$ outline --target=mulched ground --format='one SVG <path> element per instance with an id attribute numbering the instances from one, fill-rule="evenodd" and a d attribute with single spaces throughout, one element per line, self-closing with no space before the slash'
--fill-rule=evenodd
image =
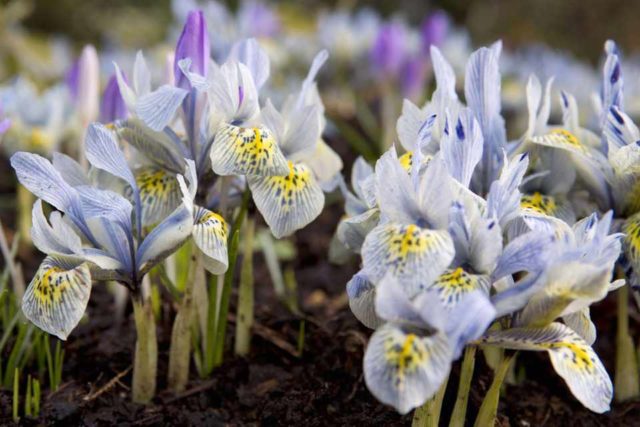
<path id="1" fill-rule="evenodd" d="M 113 299 L 104 286 L 95 286 L 89 309 L 89 322 L 78 327 L 65 345 L 66 353 L 62 385 L 56 393 L 45 394 L 41 416 L 38 420 L 22 419 L 23 425 L 177 425 L 302 425 L 306 426 L 379 425 L 390 426 L 411 424 L 411 416 L 401 417 L 393 410 L 377 402 L 366 389 L 362 375 L 362 356 L 370 331 L 360 325 L 350 313 L 344 294 L 345 283 L 357 269 L 357 260 L 346 266 L 334 266 L 325 261 L 330 239 L 341 211 L 337 204 L 328 207 L 317 221 L 295 236 L 299 255 L 294 262 L 301 308 L 307 316 L 304 352 L 299 358 L 277 345 L 280 339 L 295 346 L 300 319 L 289 313 L 274 295 L 262 257 L 256 254 L 256 321 L 265 333 L 253 338 L 251 353 L 246 359 L 227 354 L 223 365 L 207 380 L 196 379 L 195 368 L 186 392 L 178 396 L 164 393 L 170 333 L 170 316 L 165 315 L 158 327 L 159 351 L 159 396 L 147 407 L 131 403 L 129 389 L 131 374 L 127 373 L 110 389 L 89 401 L 84 399 L 130 368 L 135 338 L 131 308 L 122 324 L 113 324 Z M 499 408 L 499 421 L 501 426 L 542 426 L 639 425 L 640 402 L 613 405 L 612 411 L 604 415 L 591 414 L 574 399 L 563 382 L 553 371 L 547 356 L 540 353 L 527 353 L 519 357 L 517 366 L 526 366 L 526 380 L 523 384 L 507 386 Z M 615 301 L 611 299 L 594 307 L 592 311 L 600 335 L 595 346 L 609 372 L 614 372 Z M 479 355 L 470 398 L 468 418 L 472 421 L 493 376 Z M 443 420 L 447 421 L 457 390 L 458 365 L 452 372 L 443 410 Z M 0 425 L 11 425 L 11 397 L 8 391 L 0 389 Z M 233 333 L 231 323 L 227 348 L 231 348 Z M 12 219 L 2 216 L 7 227 Z M 0 182 L 1 191 L 9 184 Z M 630 324 L 637 329 L 637 318 Z"/>

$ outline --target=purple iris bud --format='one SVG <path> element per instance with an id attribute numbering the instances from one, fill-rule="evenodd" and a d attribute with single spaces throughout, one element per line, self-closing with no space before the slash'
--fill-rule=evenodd
<path id="1" fill-rule="evenodd" d="M 423 59 L 419 57 L 407 59 L 401 71 L 400 80 L 402 93 L 404 97 L 414 100 L 416 100 L 422 95 L 426 79 L 427 65 Z"/>
<path id="2" fill-rule="evenodd" d="M 11 125 L 11 120 L 5 117 L 3 117 L 4 115 L 4 109 L 1 103 L 0 104 L 0 135 L 4 134 L 10 127 Z"/>
<path id="3" fill-rule="evenodd" d="M 370 53 L 370 59 L 376 71 L 387 76 L 393 76 L 398 75 L 405 61 L 407 41 L 407 34 L 404 26 L 396 22 L 391 22 L 382 26 L 379 30 Z"/>
<path id="4" fill-rule="evenodd" d="M 254 37 L 270 37 L 274 36 L 280 31 L 281 27 L 280 19 L 275 11 L 264 3 L 259 1 L 244 2 L 239 12 L 240 25 L 243 30 L 244 34 Z"/>
<path id="5" fill-rule="evenodd" d="M 79 60 L 76 60 L 72 65 L 67 72 L 65 76 L 65 83 L 67 86 L 73 100 L 77 99 L 78 94 L 79 76 L 79 69 L 80 67 Z"/>
<path id="6" fill-rule="evenodd" d="M 433 45 L 439 46 L 444 42 L 450 26 L 450 17 L 443 11 L 437 10 L 426 17 L 422 23 L 421 30 L 422 43 L 426 52 L 429 52 L 430 46 Z"/>
<path id="7" fill-rule="evenodd" d="M 124 100 L 120 91 L 116 76 L 112 75 L 107 84 L 103 96 L 100 108 L 100 121 L 103 123 L 110 123 L 120 119 L 123 119 L 127 117 L 128 111 Z"/>
<path id="8" fill-rule="evenodd" d="M 187 58 L 191 58 L 191 66 L 190 71 L 206 77 L 208 69 L 210 54 L 210 45 L 206 23 L 202 11 L 190 11 L 175 50 L 174 67 L 175 84 L 178 87 L 189 90 L 191 86 L 187 78 L 182 72 L 178 64 L 180 60 Z"/>

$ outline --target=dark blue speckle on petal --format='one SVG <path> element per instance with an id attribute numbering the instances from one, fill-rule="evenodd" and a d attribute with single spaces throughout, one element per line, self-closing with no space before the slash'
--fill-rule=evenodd
<path id="1" fill-rule="evenodd" d="M 620 76 L 620 64 L 618 63 L 617 62 L 611 74 L 610 80 L 612 85 L 613 84 L 614 84 L 619 80 Z"/>
<path id="2" fill-rule="evenodd" d="M 624 124 L 624 120 L 617 110 L 618 109 L 613 107 L 609 109 L 611 110 L 610 111 L 615 120 L 620 124 Z"/>
<path id="3" fill-rule="evenodd" d="M 463 140 L 465 139 L 465 133 L 463 125 L 460 119 L 458 119 L 458 122 L 456 126 L 456 131 L 458 138 L 458 139 Z"/>

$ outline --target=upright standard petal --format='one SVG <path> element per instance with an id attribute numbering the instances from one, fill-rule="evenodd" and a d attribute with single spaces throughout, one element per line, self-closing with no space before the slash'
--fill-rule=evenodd
<path id="1" fill-rule="evenodd" d="M 603 70 L 603 85 L 601 95 L 602 106 L 601 117 L 601 123 L 605 123 L 608 110 L 612 107 L 616 107 L 621 108 L 623 104 L 623 81 L 618 49 L 615 43 L 611 40 L 607 40 L 605 44 L 606 59 Z"/>
<path id="2" fill-rule="evenodd" d="M 75 263 L 55 257 L 47 257 L 40 266 L 23 297 L 22 304 L 22 311 L 28 319 L 41 329 L 65 341 L 84 314 L 91 293 L 91 277 L 87 263 Z"/>
<path id="3" fill-rule="evenodd" d="M 168 85 L 163 85 L 158 89 L 140 97 L 136 103 L 135 112 L 142 121 L 153 130 L 158 132 L 163 130 L 171 121 L 175 116 L 178 109 L 188 93 L 186 90 Z"/>
<path id="4" fill-rule="evenodd" d="M 272 176 L 264 177 L 253 175 L 247 177 L 249 186 L 251 189 L 256 206 L 263 216 L 275 237 L 279 238 L 289 235 L 313 221 L 320 213 L 324 205 L 324 194 L 309 167 L 302 163 L 296 164 L 289 162 L 289 174 L 282 176 Z"/>
<path id="5" fill-rule="evenodd" d="M 497 219 L 501 227 L 505 229 L 509 222 L 516 218 L 520 212 L 521 193 L 519 187 L 527 170 L 529 162 L 528 154 L 524 153 L 516 158 L 509 161 L 505 159 L 499 179 L 492 183 L 487 198 L 487 216 Z"/>
<path id="6" fill-rule="evenodd" d="M 483 175 L 482 188 L 486 192 L 495 178 L 500 167 L 502 150 L 506 142 L 506 134 L 504 120 L 500 114 L 501 106 L 500 92 L 501 88 L 501 77 L 499 69 L 500 44 L 495 44 L 489 48 L 484 47 L 474 52 L 469 59 L 466 69 L 465 90 L 465 96 L 469 107 L 475 115 L 480 125 L 484 139 L 483 159 L 479 168 Z"/>
<path id="7" fill-rule="evenodd" d="M 233 45 L 228 60 L 230 59 L 245 64 L 250 71 L 258 90 L 265 84 L 269 77 L 270 69 L 269 57 L 265 50 L 261 48 L 257 40 L 253 38 L 249 38 L 238 42 Z"/>
<path id="8" fill-rule="evenodd" d="M 640 139 L 640 132 L 631 118 L 616 106 L 612 106 L 608 112 L 603 132 L 609 143 L 614 145 L 617 148 L 621 148 L 627 145 L 635 143 Z"/>
<path id="9" fill-rule="evenodd" d="M 137 191 L 137 185 L 133 174 L 122 151 L 114 137 L 114 134 L 102 125 L 97 123 L 92 123 L 87 130 L 86 144 L 86 154 L 87 158 L 92 165 L 122 179 L 133 188 Z"/>
<path id="10" fill-rule="evenodd" d="M 476 166 L 482 157 L 483 147 L 483 138 L 480 126 L 470 110 L 465 108 L 459 111 L 459 116 L 455 116 L 447 115 L 447 123 L 440 143 L 443 159 L 451 176 L 460 182 L 464 187 L 469 187 L 472 176 Z"/>

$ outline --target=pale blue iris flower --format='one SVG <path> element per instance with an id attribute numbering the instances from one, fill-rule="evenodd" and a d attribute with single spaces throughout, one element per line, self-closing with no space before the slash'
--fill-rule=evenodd
<path id="1" fill-rule="evenodd" d="M 612 280 L 614 266 L 621 249 L 621 234 L 610 234 L 612 211 L 600 218 L 594 213 L 570 226 L 574 216 L 544 210 L 557 205 L 541 193 L 522 194 L 532 188 L 566 196 L 566 204 L 577 183 L 606 197 L 605 172 L 593 167 L 604 162 L 597 136 L 578 125 L 575 102 L 568 94 L 563 96 L 565 131 L 549 138 L 553 128 L 548 125 L 551 82 L 547 83 L 544 96 L 539 81 L 533 77 L 528 84 L 529 125 L 525 134 L 516 144 L 507 144 L 500 108 L 500 74 L 497 65 L 500 43 L 473 53 L 468 65 L 465 86 L 466 107 L 457 99 L 453 72 L 436 47 L 431 50 L 438 86 L 431 100 L 421 109 L 406 101 L 398 125 L 399 141 L 408 153 L 398 159 L 394 147 L 380 158 L 372 172 L 367 164 L 356 163 L 351 192 L 342 183 L 348 217 L 340 223 L 338 236 L 349 249 L 361 253 L 363 267 L 347 285 L 350 308 L 364 325 L 375 329 L 365 355 L 365 379 L 374 396 L 404 413 L 424 403 L 435 394 L 465 345 L 482 342 L 504 348 L 548 351 L 556 371 L 563 377 L 578 400 L 596 413 L 608 410 L 612 394 L 611 380 L 590 346 L 595 341 L 595 329 L 589 317 L 589 306 L 623 283 Z M 573 134 L 589 142 L 587 148 L 571 147 Z M 618 104 L 614 87 L 605 96 L 608 104 Z M 561 162 L 571 165 L 573 173 L 561 175 Z M 372 224 L 360 219 L 379 212 Z M 546 186 L 563 179 L 554 191 Z"/>
<path id="2" fill-rule="evenodd" d="M 86 141 L 86 156 L 92 166 L 126 182 L 133 190 L 133 203 L 119 194 L 90 184 L 80 165 L 70 158 L 60 154 L 55 155 L 53 164 L 39 155 L 20 152 L 11 157 L 11 162 L 21 183 L 39 198 L 33 209 L 32 239 L 36 247 L 47 255 L 24 296 L 22 309 L 27 318 L 44 330 L 65 339 L 82 317 L 89 299 L 92 280 L 115 280 L 125 285 L 134 293 L 140 292 L 142 278 L 151 268 L 173 252 L 192 235 L 197 245 L 211 261 L 226 266 L 226 239 L 208 217 L 206 222 L 201 220 L 201 208 L 194 205 L 197 183 L 194 163 L 187 159 L 184 174 L 177 177 L 182 197 L 180 205 L 159 224 L 147 232 L 142 229 L 140 219 L 141 206 L 138 187 L 132 172 L 111 131 L 99 124 L 91 124 L 88 129 Z M 47 220 L 44 214 L 42 201 L 56 208 Z M 217 241 L 217 247 L 211 247 L 211 241 Z M 225 251 L 218 250 L 223 244 Z"/>

